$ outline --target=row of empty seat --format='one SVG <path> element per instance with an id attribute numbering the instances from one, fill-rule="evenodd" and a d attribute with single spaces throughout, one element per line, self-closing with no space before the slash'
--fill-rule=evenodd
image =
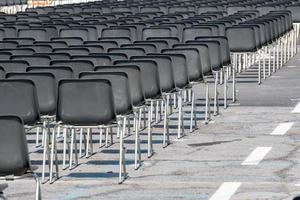
<path id="1" fill-rule="evenodd" d="M 278 70 L 295 54 L 299 29 L 294 22 L 295 17 L 293 8 L 298 6 L 296 1 L 184 1 L 102 1 L 47 7 L 29 8 L 24 12 L 13 14 L 0 14 L 1 25 L 0 30 L 0 94 L 0 115 L 7 115 L 0 118 L 1 133 L 14 126 L 16 134 L 24 134 L 23 125 L 27 132 L 36 131 L 36 146 L 43 149 L 42 183 L 46 182 L 46 167 L 49 166 L 49 182 L 53 183 L 59 176 L 58 144 L 62 144 L 62 169 L 72 169 L 78 165 L 80 157 L 92 157 L 95 134 L 99 135 L 99 146 L 108 148 L 116 137 L 119 141 L 119 184 L 126 180 L 126 147 L 123 141 L 132 134 L 135 139 L 134 160 L 136 170 L 142 164 L 140 133 L 147 128 L 147 154 L 149 159 L 153 154 L 152 128 L 158 123 L 163 122 L 162 138 L 163 148 L 170 144 L 169 123 L 171 115 L 177 115 L 177 139 L 185 135 L 185 120 L 189 125 L 188 132 L 197 129 L 197 121 L 194 85 L 205 84 L 205 123 L 211 119 L 210 105 L 213 100 L 213 115 L 219 115 L 219 87 L 223 87 L 223 106 L 227 108 L 229 97 L 236 102 L 236 77 L 250 70 L 254 70 L 259 84 Z M 16 158 L 14 162 L 0 164 L 0 174 L 19 175 L 30 169 L 27 148 L 19 148 L 20 153 L 12 152 L 4 156 Z M 6 145 L 16 144 L 11 141 L 20 136 L 11 135 L 7 141 L 1 140 L 1 149 L 9 149 Z M 23 135 L 17 143 L 25 146 Z M 189 114 L 188 122 L 183 116 L 187 109 Z M 228 93 L 228 83 L 232 84 L 231 96 Z M 213 99 L 210 93 L 209 84 L 213 85 Z M 40 191 L 35 197 L 40 198 Z"/>

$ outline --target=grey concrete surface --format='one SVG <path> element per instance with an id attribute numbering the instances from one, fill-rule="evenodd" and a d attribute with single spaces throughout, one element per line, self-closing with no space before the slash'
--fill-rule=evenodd
<path id="1" fill-rule="evenodd" d="M 223 182 L 241 182 L 242 184 L 231 198 L 233 200 L 289 200 L 295 195 L 300 193 L 300 170 L 300 114 L 292 114 L 291 111 L 300 100 L 300 54 L 298 53 L 286 66 L 267 79 L 259 86 L 255 83 L 242 81 L 240 75 L 238 87 L 238 101 L 230 106 L 225 110 L 221 108 L 220 115 L 215 117 L 206 126 L 203 121 L 204 86 L 196 86 L 198 129 L 192 133 L 188 133 L 184 138 L 177 140 L 175 134 L 176 128 L 171 126 L 172 142 L 167 148 L 162 148 L 162 127 L 160 123 L 154 130 L 154 143 L 155 155 L 148 160 L 146 153 L 147 138 L 146 133 L 142 133 L 142 154 L 143 164 L 139 170 L 134 170 L 133 165 L 134 140 L 133 136 L 127 138 L 125 143 L 128 150 L 126 155 L 129 178 L 122 184 L 117 184 L 118 160 L 118 144 L 105 148 L 98 149 L 97 142 L 98 135 L 94 133 L 95 147 L 97 153 L 88 159 L 81 157 L 79 166 L 72 170 L 61 170 L 61 178 L 52 184 L 47 183 L 41 186 L 43 199 L 55 200 L 100 199 L 121 200 L 128 199 L 132 200 L 189 199 L 205 200 L 209 199 Z M 34 180 L 22 180 L 9 183 L 5 193 L 9 199 L 34 199 Z M 260 146 L 273 147 L 259 165 L 253 166 L 242 166 L 241 164 L 254 149 Z M 42 163 L 42 150 L 34 148 L 34 134 L 28 134 L 28 141 L 31 153 L 32 164 L 38 168 L 36 172 L 40 174 Z M 276 136 L 270 134 L 279 124 L 284 122 L 294 122 L 293 126 L 286 135 Z M 172 125 L 176 125 L 176 113 L 171 117 Z M 59 159 L 63 158 L 60 151 Z M 60 142 L 58 148 L 63 148 Z M 188 112 L 184 117 L 188 119 Z"/>

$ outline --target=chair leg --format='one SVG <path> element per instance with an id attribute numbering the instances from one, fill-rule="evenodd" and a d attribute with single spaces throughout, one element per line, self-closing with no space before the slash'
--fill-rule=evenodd
<path id="1" fill-rule="evenodd" d="M 169 119 L 168 115 L 169 111 L 169 103 L 170 95 L 166 95 L 165 98 L 166 98 L 164 102 L 164 122 L 163 139 L 163 147 L 164 147 L 168 146 L 169 142 Z"/>
<path id="2" fill-rule="evenodd" d="M 66 155 L 67 141 L 67 129 L 65 128 L 63 128 L 63 167 L 61 168 L 65 169 L 66 167 L 65 168 L 66 164 Z"/>
<path id="3" fill-rule="evenodd" d="M 141 155 L 140 142 L 140 138 L 139 134 L 138 125 L 137 126 L 138 120 L 137 121 L 138 116 L 138 113 L 135 112 L 134 115 L 136 125 L 135 126 L 135 169 L 138 169 L 140 167 L 141 163 Z"/>
<path id="4" fill-rule="evenodd" d="M 277 56 L 275 55 L 276 53 L 276 48 L 277 47 L 273 46 L 273 52 L 272 50 L 273 58 L 273 73 L 277 72 L 276 71 L 276 66 L 277 60 L 276 62 L 277 58 L 276 60 Z"/>
<path id="5" fill-rule="evenodd" d="M 73 152 L 74 138 L 74 132 L 75 132 L 74 128 L 71 128 L 71 139 L 70 143 L 71 141 L 70 148 L 70 153 L 69 166 L 70 171 L 71 170 L 73 166 Z"/>
<path id="6" fill-rule="evenodd" d="M 219 72 L 215 72 L 215 76 L 214 91 L 214 116 L 218 115 L 219 114 L 218 110 L 219 112 L 218 103 L 218 88 L 217 88 L 219 76 Z"/>
<path id="7" fill-rule="evenodd" d="M 233 56 L 233 60 L 232 75 L 232 102 L 234 103 L 236 100 L 236 72 L 237 58 L 235 53 Z"/>
<path id="8" fill-rule="evenodd" d="M 125 156 L 126 150 L 124 146 L 124 134 L 126 127 L 126 120 L 127 119 L 123 118 L 123 124 L 122 122 L 123 127 L 121 132 L 120 133 L 120 147 L 119 153 L 120 151 L 119 160 L 119 184 L 121 184 L 126 178 L 126 165 Z M 123 174 L 125 175 L 122 175 Z"/>
<path id="9" fill-rule="evenodd" d="M 103 147 L 102 146 L 102 140 L 103 134 L 103 130 L 104 129 L 100 128 L 99 133 L 99 148 Z M 119 133 L 119 127 L 118 125 L 117 134 L 118 136 Z"/>
<path id="10" fill-rule="evenodd" d="M 40 146 L 39 145 L 39 137 L 40 127 L 37 127 L 36 132 L 36 147 Z"/>
<path id="11" fill-rule="evenodd" d="M 51 154 L 50 158 L 51 156 L 49 163 L 50 161 L 50 169 L 49 182 L 52 183 L 53 183 L 53 168 L 54 158 L 54 154 L 56 150 L 55 148 L 56 138 L 56 134 L 55 129 L 54 127 L 52 132 L 51 147 Z M 58 162 L 56 161 L 55 161 L 56 163 Z"/>
<path id="12" fill-rule="evenodd" d="M 50 152 L 49 148 L 50 142 L 50 138 L 49 133 L 50 135 L 49 127 L 43 127 L 44 131 L 45 129 L 44 138 L 44 142 L 43 155 L 43 159 L 42 176 L 42 183 L 45 183 L 45 175 L 46 161 L 46 157 L 48 157 L 48 161 L 49 169 L 50 171 Z"/>
<path id="13" fill-rule="evenodd" d="M 224 95 L 224 109 L 228 108 L 227 107 L 227 76 L 228 72 L 227 74 L 228 68 L 229 67 L 225 67 L 224 70 L 226 71 L 222 74 L 224 74 L 224 93 L 223 91 Z"/>
<path id="14" fill-rule="evenodd" d="M 80 128 L 79 144 L 79 156 L 81 159 L 82 155 L 82 147 L 83 133 L 83 128 Z"/>
<path id="15" fill-rule="evenodd" d="M 184 122 L 183 124 L 184 118 L 183 120 L 182 102 L 183 98 L 182 100 L 182 91 L 181 91 L 179 92 L 178 93 L 178 111 L 179 109 L 178 116 L 178 129 L 177 138 L 179 139 L 184 136 L 184 128 L 183 126 Z"/>
<path id="16" fill-rule="evenodd" d="M 195 95 L 192 89 L 190 90 L 191 92 L 191 109 L 190 124 L 190 132 L 193 132 L 193 122 L 194 124 L 194 129 L 197 129 L 197 121 L 195 107 Z"/>
<path id="17" fill-rule="evenodd" d="M 152 156 L 153 152 L 152 136 L 152 125 L 151 121 L 153 112 L 153 101 L 151 101 L 150 104 L 150 110 L 148 107 L 148 158 L 150 158 Z"/>
<path id="18" fill-rule="evenodd" d="M 158 123 L 159 121 L 159 103 L 161 102 L 157 101 L 156 102 L 155 115 L 155 123 Z"/>
<path id="19" fill-rule="evenodd" d="M 42 196 L 41 193 L 41 187 L 40 183 L 39 178 L 35 173 L 32 173 L 33 178 L 35 179 L 36 185 L 36 189 L 35 200 L 41 200 L 42 199 L 41 196 Z"/>
<path id="20" fill-rule="evenodd" d="M 260 86 L 261 82 L 261 64 L 260 59 L 260 55 L 258 52 L 257 56 L 258 64 L 258 83 Z"/>
<path id="21" fill-rule="evenodd" d="M 209 91 L 209 87 L 208 83 L 205 83 L 206 89 L 206 101 L 205 106 L 206 104 L 205 109 L 205 123 L 208 123 L 210 119 L 210 102 Z"/>

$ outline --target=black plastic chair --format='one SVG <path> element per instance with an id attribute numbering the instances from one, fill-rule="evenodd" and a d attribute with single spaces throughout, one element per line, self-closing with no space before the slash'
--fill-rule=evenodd
<path id="1" fill-rule="evenodd" d="M 33 172 L 30 161 L 26 137 L 23 122 L 21 118 L 17 116 L 7 115 L 0 115 L 0 153 L 1 157 L 0 168 L 0 180 L 10 181 L 15 180 L 22 179 L 28 177 L 33 177 L 36 182 L 36 189 L 35 200 L 41 200 L 41 192 L 39 179 L 37 175 Z M 0 194 L 0 197 L 3 197 L 3 194 Z"/>
<path id="2" fill-rule="evenodd" d="M 117 127 L 120 125 L 116 124 L 116 114 L 114 105 L 114 101 L 111 83 L 109 81 L 101 79 L 70 79 L 68 80 L 62 80 L 59 82 L 58 97 L 58 109 L 56 118 L 58 122 L 58 125 L 71 131 L 71 140 L 70 161 L 69 165 L 71 169 L 73 162 L 73 143 L 75 148 L 75 165 L 78 165 L 77 146 L 75 128 L 88 128 L 89 131 L 92 128 L 100 129 Z M 125 151 L 122 132 L 120 132 L 120 155 L 119 162 L 120 166 L 119 173 L 119 183 L 122 183 L 126 178 L 125 155 Z M 88 131 L 87 139 L 88 141 L 92 139 L 92 133 Z M 66 143 L 64 143 L 64 156 L 66 149 Z M 87 145 L 87 154 L 89 151 L 89 145 Z M 66 138 L 67 130 L 64 134 L 65 139 Z M 92 144 L 92 142 L 87 142 L 87 144 Z M 50 164 L 53 165 L 53 159 Z"/>
<path id="3" fill-rule="evenodd" d="M 92 62 L 87 60 L 54 60 L 56 61 L 51 61 L 50 64 L 52 66 L 67 66 L 71 68 L 72 68 L 73 74 L 75 78 L 79 77 L 79 74 L 82 72 L 88 71 L 92 71 L 94 70 L 94 66 Z"/>
<path id="4" fill-rule="evenodd" d="M 141 77 L 143 81 L 142 83 L 143 91 L 144 91 L 147 104 L 150 104 L 150 108 L 148 108 L 148 157 L 151 157 L 153 153 L 152 132 L 152 123 L 153 113 L 154 103 L 158 103 L 162 101 L 161 96 L 162 95 L 160 85 L 159 78 L 159 74 L 157 64 L 155 61 L 149 60 L 120 60 L 113 63 L 116 65 L 135 65 L 139 67 L 141 71 Z"/>

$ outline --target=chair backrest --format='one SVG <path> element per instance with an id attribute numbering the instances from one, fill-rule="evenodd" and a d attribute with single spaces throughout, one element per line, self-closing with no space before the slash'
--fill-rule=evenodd
<path id="1" fill-rule="evenodd" d="M 163 49 L 169 48 L 168 43 L 168 42 L 160 40 L 151 40 L 147 41 L 135 41 L 134 44 L 150 44 L 155 46 L 156 50 L 156 52 L 159 52 L 157 53 L 161 52 L 162 48 Z"/>
<path id="2" fill-rule="evenodd" d="M 75 55 L 87 55 L 89 54 L 89 50 L 85 48 L 71 47 L 67 47 L 69 48 L 59 48 L 53 49 L 53 52 L 60 53 L 67 53 L 72 56 Z"/>
<path id="3" fill-rule="evenodd" d="M 52 74 L 47 72 L 27 73 L 8 73 L 5 78 L 12 79 L 28 79 L 33 81 L 36 87 L 39 106 L 39 110 L 41 115 L 48 115 L 50 116 L 55 114 L 56 110 L 56 91 L 57 93 L 55 76 Z"/>
<path id="4" fill-rule="evenodd" d="M 133 57 L 131 56 L 135 56 L 137 55 L 142 56 L 146 54 L 145 50 L 142 48 L 127 48 L 123 47 L 121 48 L 112 48 L 108 49 L 108 52 L 111 53 L 121 53 L 126 54 L 128 58 Z"/>
<path id="5" fill-rule="evenodd" d="M 37 53 L 48 53 L 52 52 L 52 48 L 51 45 L 45 44 L 35 44 L 33 45 L 18 45 L 18 48 L 28 48 L 32 49 Z"/>
<path id="6" fill-rule="evenodd" d="M 34 44 L 32 43 L 36 40 L 32 38 L 4 38 L 3 41 L 14 41 L 18 42 L 19 45 Z M 0 39 L 1 37 L 1 31 L 0 33 Z"/>
<path id="7" fill-rule="evenodd" d="M 182 88 L 186 87 L 189 83 L 189 79 L 187 70 L 186 59 L 185 55 L 181 54 L 171 53 L 169 54 L 167 53 L 160 54 L 162 53 L 156 54 L 147 54 L 150 56 L 154 55 L 152 56 L 158 55 L 158 56 L 162 55 L 167 56 L 171 59 L 172 63 L 171 67 L 172 67 L 174 81 L 177 88 Z"/>
<path id="8" fill-rule="evenodd" d="M 187 27 L 185 28 L 184 28 L 183 32 L 183 36 L 182 41 L 185 42 L 189 40 L 193 40 L 197 37 L 202 36 L 210 36 L 214 35 L 212 33 L 212 29 L 209 27 Z"/>
<path id="9" fill-rule="evenodd" d="M 73 45 L 69 47 L 72 48 L 80 48 L 88 50 L 89 53 L 101 53 L 105 52 L 104 47 L 103 47 L 100 45 L 85 44 L 83 45 Z"/>
<path id="10" fill-rule="evenodd" d="M 81 55 L 79 56 L 72 56 L 72 60 L 88 60 L 92 62 L 93 62 L 94 66 L 96 66 L 111 65 L 112 63 L 112 62 L 109 56 L 101 55 Z"/>
<path id="11" fill-rule="evenodd" d="M 16 176 L 21 176 L 27 172 L 30 168 L 29 154 L 28 149 L 25 131 L 23 122 L 21 118 L 17 116 L 7 115 L 1 115 L 0 118 L 0 159 L 1 157 L 0 166 L 0 175 L 1 177 L 13 175 Z"/>
<path id="12" fill-rule="evenodd" d="M 13 49 L 17 47 L 18 46 L 18 42 L 16 41 L 0 41 L 0 49 Z"/>
<path id="13" fill-rule="evenodd" d="M 43 67 L 36 66 L 34 67 L 29 67 L 27 68 L 27 72 L 46 72 L 51 73 L 55 76 L 56 82 L 57 84 L 61 79 L 65 79 L 72 78 L 74 77 L 73 73 L 72 68 L 65 66 L 55 66 L 47 67 L 41 66 Z"/>
<path id="14" fill-rule="evenodd" d="M 124 53 L 90 53 L 91 56 L 107 56 L 111 59 L 112 63 L 117 60 L 124 60 L 128 59 L 128 56 Z"/>
<path id="15" fill-rule="evenodd" d="M 9 60 L 11 55 L 12 55 L 12 53 L 3 51 L 4 52 L 0 51 L 0 60 Z"/>
<path id="16" fill-rule="evenodd" d="M 149 37 L 151 38 L 147 38 L 147 41 L 154 41 L 152 40 L 156 41 L 160 41 L 167 42 L 167 43 L 170 49 L 174 44 L 176 44 L 180 42 L 180 40 L 178 38 L 174 37 L 153 37 L 155 38 Z"/>
<path id="17" fill-rule="evenodd" d="M 21 60 L 16 60 L 12 61 L 8 60 L 0 60 L 0 66 L 4 69 L 6 73 L 13 72 L 26 72 L 26 68 L 30 66 L 28 62 Z"/>
<path id="18" fill-rule="evenodd" d="M 157 64 L 155 61 L 149 60 L 120 60 L 113 63 L 116 65 L 135 65 L 139 67 L 141 71 L 142 83 L 144 93 L 146 98 L 154 98 L 158 97 L 161 93 L 161 91 L 159 79 L 159 74 Z"/>
<path id="19" fill-rule="evenodd" d="M 141 48 L 147 53 L 156 53 L 157 51 L 157 49 L 155 45 L 150 43 L 146 44 L 140 43 L 136 43 L 134 44 L 127 44 L 121 45 L 121 48 Z"/>
<path id="20" fill-rule="evenodd" d="M 78 37 L 82 39 L 84 41 L 88 41 L 88 30 L 84 28 L 69 28 L 65 29 L 61 29 L 59 35 L 61 37 Z"/>
<path id="21" fill-rule="evenodd" d="M 38 99 L 35 84 L 31 80 L 17 79 L 0 79 L 0 90 L 1 94 L 6 94 L 0 96 L 0 115 L 15 115 L 20 116 L 23 120 L 25 124 L 32 125 L 39 121 L 40 119 L 38 105 Z"/>
<path id="22" fill-rule="evenodd" d="M 66 42 L 62 41 L 37 41 L 33 43 L 35 44 L 33 45 L 48 45 L 52 47 L 52 49 L 57 48 L 64 48 L 68 47 L 68 44 Z"/>
<path id="23" fill-rule="evenodd" d="M 58 37 L 56 38 L 51 38 L 51 41 L 54 42 L 65 42 L 68 46 L 73 45 L 82 45 L 83 43 L 83 39 L 80 37 Z"/>
<path id="24" fill-rule="evenodd" d="M 49 37 L 45 29 L 35 28 L 31 28 L 29 29 L 19 29 L 18 32 L 18 37 L 28 38 L 32 38 L 36 40 L 34 41 L 49 41 L 50 38 Z"/>
<path id="25" fill-rule="evenodd" d="M 92 62 L 88 60 L 58 60 L 54 61 L 51 61 L 50 65 L 53 66 L 67 66 L 71 68 L 72 68 L 73 74 L 75 78 L 78 77 L 81 72 L 88 71 L 93 71 L 94 69 L 94 67 L 93 62 Z"/>
<path id="26" fill-rule="evenodd" d="M 230 51 L 237 52 L 251 52 L 256 51 L 256 42 L 254 29 L 250 27 L 244 27 L 246 26 L 241 27 L 240 25 L 239 27 L 233 26 L 235 27 L 230 27 L 226 28 L 226 36 L 228 39 Z"/>
<path id="27" fill-rule="evenodd" d="M 118 47 L 118 43 L 115 41 L 86 41 L 85 43 L 84 41 L 84 45 L 101 45 L 104 49 L 106 51 L 110 48 L 116 48 Z"/>
<path id="28" fill-rule="evenodd" d="M 49 63 L 53 60 L 67 60 L 71 59 L 71 58 L 70 54 L 63 52 L 65 53 L 59 52 L 54 52 L 49 53 L 36 53 L 32 55 L 39 56 L 46 56 L 50 57 L 50 61 Z"/>
<path id="29" fill-rule="evenodd" d="M 133 60 L 152 60 L 156 62 L 157 64 L 159 75 L 159 79 L 160 85 L 162 92 L 169 92 L 175 89 L 175 84 L 173 74 L 172 62 L 171 58 L 162 54 L 163 55 L 156 55 L 138 56 L 134 56 L 130 58 Z"/>
<path id="30" fill-rule="evenodd" d="M 48 56 L 44 55 L 14 55 L 16 56 L 11 56 L 11 60 L 23 60 L 28 62 L 30 66 L 49 66 L 49 64 L 51 60 L 52 59 Z"/>
<path id="31" fill-rule="evenodd" d="M 98 39 L 98 35 L 97 28 L 93 26 L 83 25 L 85 26 L 73 26 L 72 29 L 80 29 L 80 33 L 81 31 L 81 29 L 86 29 L 87 31 L 87 40 L 90 41 L 96 41 Z"/>
<path id="32" fill-rule="evenodd" d="M 12 53 L 12 55 L 31 55 L 35 53 L 35 52 L 36 51 L 31 48 L 18 48 L 18 47 L 14 49 L 6 49 L 2 51 L 6 51 Z"/>
<path id="33" fill-rule="evenodd" d="M 68 79 L 59 81 L 58 96 L 58 106 L 56 119 L 66 124 L 79 125 L 106 125 L 112 123 L 116 118 L 112 88 L 111 84 L 108 80 L 94 79 Z"/>
<path id="34" fill-rule="evenodd" d="M 113 27 L 111 28 L 105 28 L 102 30 L 101 37 L 126 37 L 131 39 L 132 40 L 133 38 L 131 32 L 129 28 L 117 27 Z"/>
<path id="35" fill-rule="evenodd" d="M 213 61 L 212 60 L 213 56 L 210 55 L 210 49 L 208 45 L 203 42 L 198 42 L 194 43 L 190 42 L 192 43 L 182 44 L 176 44 L 172 47 L 177 48 L 195 48 L 198 50 L 200 57 L 201 63 L 201 67 L 203 75 L 211 75 L 212 73 L 213 66 L 211 62 L 215 62 Z M 216 50 L 219 51 L 219 49 Z M 218 57 L 217 59 L 219 59 Z"/>
<path id="36" fill-rule="evenodd" d="M 292 16 L 293 22 L 298 23 L 300 22 L 300 5 L 298 4 L 296 5 L 287 6 L 286 9 L 292 12 Z"/>
<path id="37" fill-rule="evenodd" d="M 149 38 L 167 37 L 172 37 L 172 32 L 170 28 L 161 28 L 157 27 L 153 28 L 149 27 L 151 28 L 144 28 L 142 34 L 142 38 L 143 40 L 147 40 Z"/>
<path id="38" fill-rule="evenodd" d="M 199 40 L 199 41 L 203 40 L 212 41 L 217 41 L 219 42 L 221 47 L 221 52 L 220 50 L 222 63 L 223 66 L 227 66 L 231 63 L 230 52 L 229 45 L 227 37 L 223 36 L 211 36 L 209 37 L 196 37 L 196 41 Z"/>
<path id="39" fill-rule="evenodd" d="M 186 63 L 189 80 L 193 82 L 198 82 L 203 80 L 202 67 L 199 53 L 198 49 L 194 48 L 179 48 L 177 49 L 168 49 L 162 50 L 162 53 L 172 53 L 181 54 L 185 55 L 186 59 Z"/>
<path id="40" fill-rule="evenodd" d="M 129 86 L 128 77 L 126 73 L 122 72 L 83 72 L 81 73 L 80 74 L 80 78 L 83 79 L 104 79 L 109 80 L 112 86 L 112 89 L 114 98 L 116 113 L 117 115 L 121 115 L 128 114 L 132 111 L 132 105 Z"/>
<path id="41" fill-rule="evenodd" d="M 138 106 L 143 104 L 145 100 L 145 97 L 142 85 L 141 71 L 139 67 L 135 65 L 127 65 L 119 66 L 113 65 L 115 66 L 99 66 L 95 67 L 95 71 L 104 72 L 122 72 L 127 74 L 129 82 L 129 87 L 130 91 L 131 101 L 134 106 Z"/>
<path id="42" fill-rule="evenodd" d="M 102 37 L 97 40 L 104 41 L 113 41 L 117 43 L 118 45 L 119 46 L 123 44 L 128 44 L 132 43 L 130 38 L 128 37 Z"/>

